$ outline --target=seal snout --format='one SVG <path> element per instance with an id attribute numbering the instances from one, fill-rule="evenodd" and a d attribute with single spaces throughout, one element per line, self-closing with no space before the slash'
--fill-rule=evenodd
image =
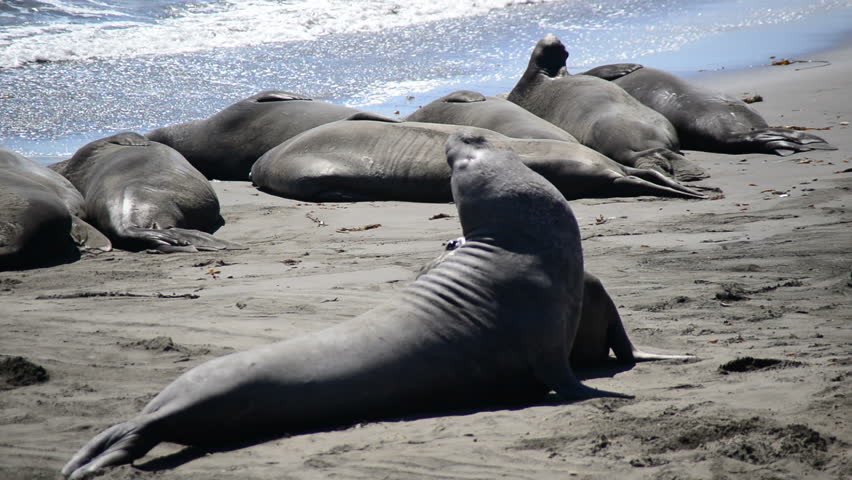
<path id="1" fill-rule="evenodd" d="M 550 77 L 560 76 L 560 71 L 566 67 L 566 61 L 569 55 L 567 50 L 559 38 L 552 34 L 548 34 L 537 43 L 532 59 L 539 68 L 546 72 Z"/>
<path id="2" fill-rule="evenodd" d="M 473 158 L 476 151 L 483 148 L 487 148 L 488 144 L 487 140 L 482 136 L 474 135 L 467 133 L 455 133 L 448 138 L 445 149 L 448 163 L 451 168 L 463 167 L 467 162 Z M 465 162 L 461 163 L 462 159 Z"/>

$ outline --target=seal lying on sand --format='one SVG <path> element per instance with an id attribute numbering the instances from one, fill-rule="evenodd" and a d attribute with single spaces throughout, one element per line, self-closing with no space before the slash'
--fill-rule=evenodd
<path id="1" fill-rule="evenodd" d="M 311 99 L 295 93 L 276 91 L 266 91 L 239 101 L 209 118 L 160 128 L 145 134 L 149 139 L 168 145 L 180 152 L 189 162 L 209 179 L 238 180 L 248 180 L 252 164 L 268 150 L 308 129 L 362 112 L 356 109 Z"/>
<path id="2" fill-rule="evenodd" d="M 532 54 L 526 71 L 510 93 L 508 99 L 544 119 L 569 132 L 583 144 L 627 166 L 653 168 L 672 175 L 680 181 L 696 180 L 708 176 L 702 168 L 687 160 L 678 152 L 680 147 L 674 126 L 662 115 L 643 105 L 617 85 L 599 78 L 585 75 L 569 76 L 565 62 L 569 54 L 559 39 L 549 34 L 538 42 Z"/>
<path id="3" fill-rule="evenodd" d="M 564 130 L 517 105 L 503 98 L 483 95 L 474 91 L 460 90 L 438 99 L 419 109 L 407 117 L 405 121 L 462 125 L 477 127 L 491 130 L 513 138 L 536 139 L 550 139 L 578 143 L 576 138 Z"/>
<path id="4" fill-rule="evenodd" d="M 462 90 L 454 92 L 444 97 L 440 98 L 421 108 L 406 118 L 406 121 L 463 125 L 488 129 L 513 138 L 530 139 L 550 139 L 578 143 L 571 134 L 514 103 L 502 98 L 491 96 L 487 97 L 475 92 Z M 610 161 L 607 166 L 626 175 L 638 177 L 660 185 L 673 186 L 674 182 L 655 170 L 633 168 Z M 690 191 L 684 187 L 677 186 L 680 191 Z"/>
<path id="5" fill-rule="evenodd" d="M 582 294 L 583 266 L 578 226 L 566 200 L 547 180 L 531 171 L 511 152 L 494 150 L 483 138 L 452 136 L 447 143 L 447 161 L 452 167 L 452 189 L 466 243 L 445 261 L 415 281 L 392 302 L 329 329 L 210 361 L 185 373 L 156 396 L 137 417 L 103 431 L 81 449 L 63 468 L 62 473 L 76 479 L 105 466 L 131 462 L 162 441 L 195 444 L 250 438 L 255 435 L 311 430 L 366 420 L 532 401 L 554 391 L 563 399 L 579 399 L 605 394 L 579 384 L 569 365 L 570 343 L 578 324 Z"/>
<path id="6" fill-rule="evenodd" d="M 412 122 L 378 121 L 355 119 L 335 122 L 317 127 L 274 148 L 262 156 L 252 168 L 252 181 L 264 191 L 289 198 L 311 201 L 349 201 L 394 200 L 425 202 L 448 202 L 452 200 L 450 189 L 450 171 L 445 160 L 444 143 L 451 133 L 461 132 L 484 137 L 497 148 L 514 150 L 525 164 L 552 182 L 569 200 L 578 198 L 650 195 L 690 198 L 705 197 L 656 172 L 634 169 L 628 174 L 622 166 L 601 154 L 579 144 L 550 140 L 513 139 L 489 130 L 474 127 Z"/>
<path id="7" fill-rule="evenodd" d="M 695 357 L 691 355 L 661 354 L 645 352 L 636 348 L 630 340 L 614 302 L 598 277 L 586 271 L 584 275 L 583 297 L 580 323 L 571 346 L 571 365 L 578 368 L 602 366 L 608 359 L 611 350 L 619 362 L 631 364 L 637 362 L 676 359 L 689 359 Z M 447 243 L 445 251 L 422 269 L 419 275 L 423 275 L 444 261 L 466 242 L 464 237 L 460 237 Z"/>
<path id="8" fill-rule="evenodd" d="M 76 187 L 84 197 L 87 218 L 118 246 L 132 250 L 154 248 L 163 252 L 209 250 L 242 247 L 209 235 L 224 223 L 220 215 L 218 199 L 208 180 L 195 169 L 175 149 L 149 140 L 137 133 L 121 133 L 88 144 L 79 149 L 72 158 L 53 167 Z"/>
<path id="9" fill-rule="evenodd" d="M 80 218 L 83 214 L 83 198 L 70 182 L 55 172 L 5 148 L 0 147 L 0 269 L 46 266 L 76 260 L 79 256 L 78 246 L 106 251 L 111 249 L 110 242 L 94 228 Z"/>
<path id="10" fill-rule="evenodd" d="M 818 136 L 786 128 L 769 127 L 763 117 L 744 102 L 731 96 L 687 81 L 664 71 L 635 64 L 613 64 L 595 68 L 583 73 L 612 81 L 642 103 L 665 116 L 676 128 L 682 148 L 729 154 L 758 153 L 772 153 L 780 155 L 813 150 L 837 150 Z"/>

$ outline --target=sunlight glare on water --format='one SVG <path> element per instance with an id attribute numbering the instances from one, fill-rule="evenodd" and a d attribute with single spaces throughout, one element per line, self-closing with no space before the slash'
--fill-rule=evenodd
<path id="1" fill-rule="evenodd" d="M 142 133 L 161 126 L 207 117 L 237 100 L 270 89 L 293 91 L 318 99 L 363 108 L 387 115 L 404 115 L 438 97 L 461 88 L 493 94 L 509 91 L 524 70 L 535 42 L 548 33 L 557 34 L 570 49 L 569 70 L 575 73 L 596 65 L 633 60 L 684 74 L 704 69 L 739 68 L 766 63 L 771 55 L 791 55 L 829 46 L 852 30 L 852 3 L 847 0 L 602 0 L 590 3 L 576 0 L 524 1 L 494 0 L 371 0 L 357 3 L 343 0 L 238 0 L 5 0 L 0 7 L 0 143 L 26 155 L 54 159 L 65 157 L 88 141 L 126 130 Z"/>

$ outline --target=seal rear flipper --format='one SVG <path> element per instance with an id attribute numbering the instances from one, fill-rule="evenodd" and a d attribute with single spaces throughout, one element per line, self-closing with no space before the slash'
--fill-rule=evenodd
<path id="1" fill-rule="evenodd" d="M 644 68 L 642 64 L 628 63 L 621 63 L 617 64 L 613 64 L 600 66 L 581 73 L 583 75 L 593 76 L 610 81 L 623 77 L 637 70 Z"/>
<path id="2" fill-rule="evenodd" d="M 102 233 L 91 225 L 78 217 L 72 215 L 72 224 L 71 235 L 76 244 L 85 250 L 98 250 L 104 252 L 112 251 L 112 244 L 108 238 Z"/>
<path id="3" fill-rule="evenodd" d="M 703 168 L 688 160 L 680 154 L 664 148 L 653 148 L 636 153 L 634 167 L 652 169 L 670 176 L 679 181 L 697 181 L 711 176 Z"/>
<path id="4" fill-rule="evenodd" d="M 645 352 L 634 347 L 633 356 L 635 362 L 666 360 L 685 360 L 698 358 L 694 355 L 690 354 L 660 354 Z"/>
<path id="5" fill-rule="evenodd" d="M 636 362 L 678 359 L 691 359 L 696 357 L 692 355 L 664 354 L 649 353 L 640 350 L 633 345 L 624 327 L 623 322 L 612 299 L 607 293 L 604 300 L 607 313 L 607 343 L 619 361 L 628 364 L 635 364 Z"/>
<path id="6" fill-rule="evenodd" d="M 247 249 L 236 243 L 217 238 L 210 234 L 196 230 L 176 228 L 158 229 L 151 229 L 132 227 L 125 233 L 123 240 L 157 250 L 163 253 L 226 250 Z"/>
<path id="7" fill-rule="evenodd" d="M 749 153 L 754 152 L 769 153 L 784 156 L 795 153 L 816 150 L 837 150 L 837 147 L 830 144 L 820 137 L 797 130 L 776 127 L 751 131 L 737 134 L 731 139 L 730 144 L 735 146 L 731 153 Z"/>
<path id="8" fill-rule="evenodd" d="M 687 198 L 698 199 L 707 199 L 707 196 L 682 186 L 673 181 L 671 182 L 680 188 L 675 188 L 658 184 L 639 178 L 632 176 L 624 176 L 613 180 L 614 189 L 613 194 L 624 196 L 634 196 L 649 195 L 665 197 Z M 659 172 L 652 172 L 663 177 Z"/>
<path id="9" fill-rule="evenodd" d="M 134 460 L 143 456 L 161 441 L 146 430 L 147 422 L 137 417 L 137 419 L 115 425 L 105 430 L 96 436 L 77 452 L 73 458 L 62 468 L 61 474 L 72 479 L 82 479 L 105 467 L 130 463 Z"/>
<path id="10" fill-rule="evenodd" d="M 623 169 L 627 175 L 632 176 L 659 186 L 667 187 L 676 191 L 683 197 L 692 198 L 698 198 L 705 199 L 709 197 L 695 190 L 689 188 L 666 176 L 655 170 L 628 167 L 624 166 Z"/>

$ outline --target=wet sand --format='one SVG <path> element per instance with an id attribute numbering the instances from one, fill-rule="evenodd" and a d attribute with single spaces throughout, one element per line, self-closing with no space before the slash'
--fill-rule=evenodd
<path id="1" fill-rule="evenodd" d="M 814 132 L 839 147 L 839 151 L 801 153 L 791 157 L 687 153 L 713 175 L 701 185 L 721 188 L 723 198 L 701 201 L 649 198 L 575 201 L 571 203 L 581 225 L 587 269 L 599 276 L 617 303 L 632 341 L 647 350 L 696 354 L 696 360 L 650 363 L 586 372 L 588 386 L 635 395 L 635 399 L 603 399 L 401 421 L 369 423 L 333 431 L 289 437 L 229 451 L 210 453 L 163 443 L 134 465 L 111 469 L 103 478 L 136 479 L 432 478 L 837 479 L 852 477 L 852 212 L 852 128 L 852 107 L 847 90 L 852 76 L 852 47 L 812 56 L 831 64 L 798 64 L 700 76 L 697 80 L 744 98 L 758 93 L 765 101 L 753 104 L 771 124 L 830 129 Z M 209 359 L 345 321 L 392 297 L 460 231 L 454 205 L 386 202 L 315 204 L 272 197 L 240 182 L 214 182 L 227 224 L 216 235 L 249 246 L 248 251 L 161 255 L 115 251 L 52 268 L 0 273 L 0 355 L 21 357 L 45 369 L 48 379 L 28 386 L 13 386 L 8 373 L 18 368 L 20 381 L 45 379 L 45 375 L 5 359 L 0 381 L 0 479 L 53 479 L 73 453 L 100 430 L 134 415 L 161 389 L 182 372 Z"/>

